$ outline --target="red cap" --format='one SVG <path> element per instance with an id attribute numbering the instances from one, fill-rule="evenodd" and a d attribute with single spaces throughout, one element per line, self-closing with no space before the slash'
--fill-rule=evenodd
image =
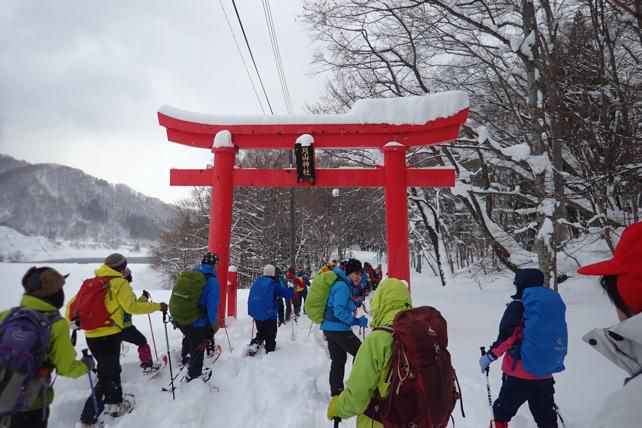
<path id="1" fill-rule="evenodd" d="M 613 275 L 618 276 L 617 283 L 618 292 L 627 306 L 636 313 L 642 312 L 642 222 L 637 222 L 627 227 L 624 231 L 615 249 L 613 258 L 607 260 L 582 267 L 577 272 L 584 275 Z"/>

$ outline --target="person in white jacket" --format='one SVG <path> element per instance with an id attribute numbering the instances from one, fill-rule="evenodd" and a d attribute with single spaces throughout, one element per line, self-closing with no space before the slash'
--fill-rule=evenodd
<path id="1" fill-rule="evenodd" d="M 592 420 L 592 428 L 636 428 L 642 426 L 642 252 L 642 221 L 631 225 L 625 229 L 611 259 L 579 268 L 578 273 L 586 275 L 600 275 L 602 286 L 606 291 L 615 307 L 620 323 L 608 328 L 597 328 L 586 334 L 583 338 L 587 343 L 627 373 L 624 386 L 608 396 L 595 417 Z"/>

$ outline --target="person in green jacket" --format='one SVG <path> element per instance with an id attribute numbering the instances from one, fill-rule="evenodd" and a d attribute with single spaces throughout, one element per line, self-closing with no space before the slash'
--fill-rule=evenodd
<path id="1" fill-rule="evenodd" d="M 49 319 L 53 320 L 49 337 L 48 357 L 43 367 L 50 379 L 51 373 L 55 368 L 58 375 L 73 378 L 81 377 L 94 367 L 94 362 L 92 356 L 83 357 L 80 361 L 76 359 L 76 352 L 72 344 L 69 334 L 69 322 L 59 314 L 59 309 L 63 306 L 64 298 L 63 286 L 66 277 L 50 267 L 32 267 L 27 271 L 22 280 L 22 284 L 25 289 L 25 293 L 20 302 L 20 307 L 45 314 Z M 12 414 L 8 426 L 12 428 L 46 428 L 49 414 L 49 409 L 54 397 L 54 392 L 50 382 L 29 409 Z M 4 321 L 12 311 L 8 310 L 0 313 L 0 324 Z M 7 422 L 5 418 L 0 424 L 5 427 Z"/>
<path id="2" fill-rule="evenodd" d="M 365 339 L 357 352 L 346 387 L 340 395 L 332 397 L 328 405 L 327 414 L 328 419 L 332 420 L 337 417 L 343 420 L 357 415 L 357 428 L 383 428 L 382 424 L 370 418 L 363 414 L 377 391 L 382 398 L 387 396 L 389 387 L 388 377 L 393 345 L 393 337 L 389 332 L 373 330 Z M 411 308 L 411 297 L 407 286 L 403 281 L 393 278 L 388 278 L 380 283 L 371 300 L 371 307 L 372 321 L 370 325 L 372 329 L 382 326 L 392 326 L 395 317 L 398 312 Z"/>

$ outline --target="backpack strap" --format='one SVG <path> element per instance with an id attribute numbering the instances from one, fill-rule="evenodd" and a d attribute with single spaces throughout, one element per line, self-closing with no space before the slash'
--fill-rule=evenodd
<path id="1" fill-rule="evenodd" d="M 391 334 L 394 334 L 394 330 L 392 327 L 388 326 L 381 326 L 374 328 L 373 331 L 383 331 L 387 332 Z"/>

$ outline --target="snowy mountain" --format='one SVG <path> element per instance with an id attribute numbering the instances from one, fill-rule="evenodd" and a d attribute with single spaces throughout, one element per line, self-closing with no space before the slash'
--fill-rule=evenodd
<path id="1" fill-rule="evenodd" d="M 157 199 L 145 196 L 122 184 L 113 184 L 89 175 L 78 169 L 56 164 L 31 164 L 0 154 L 0 226 L 5 226 L 28 236 L 41 236 L 53 240 L 91 241 L 115 246 L 121 244 L 143 243 L 156 240 L 164 229 L 166 223 L 173 212 L 173 207 Z"/>

